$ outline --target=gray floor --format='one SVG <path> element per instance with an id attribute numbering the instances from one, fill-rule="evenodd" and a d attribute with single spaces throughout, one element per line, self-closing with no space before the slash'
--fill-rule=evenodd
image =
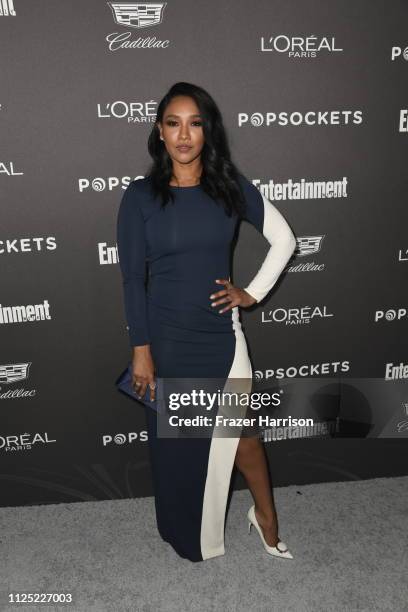
<path id="1" fill-rule="evenodd" d="M 280 536 L 290 547 L 295 560 L 278 559 L 267 555 L 255 530 L 248 535 L 245 514 L 252 501 L 249 491 L 236 491 L 233 495 L 226 530 L 226 552 L 224 556 L 198 563 L 180 559 L 168 544 L 163 542 L 156 532 L 153 498 L 49 505 L 0 509 L 1 565 L 1 610 L 66 610 L 78 612 L 165 611 L 284 611 L 368 611 L 408 611 L 408 477 L 301 486 L 274 489 L 280 524 Z M 62 606 L 8 605 L 8 592 L 72 592 L 74 604 Z"/>

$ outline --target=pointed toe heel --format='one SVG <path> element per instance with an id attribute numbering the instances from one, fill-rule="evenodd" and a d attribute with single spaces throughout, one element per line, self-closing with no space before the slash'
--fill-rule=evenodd
<path id="1" fill-rule="evenodd" d="M 248 533 L 250 533 L 253 524 L 259 535 L 263 545 L 267 553 L 274 556 L 287 559 L 293 559 L 293 556 L 288 549 L 288 548 L 284 541 L 278 540 L 276 546 L 269 546 L 266 542 L 262 531 L 256 517 L 255 512 L 255 506 L 253 505 L 248 511 L 247 515 L 248 521 Z"/>

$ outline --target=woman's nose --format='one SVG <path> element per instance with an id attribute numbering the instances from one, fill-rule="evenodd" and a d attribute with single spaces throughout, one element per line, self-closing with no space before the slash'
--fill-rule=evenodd
<path id="1" fill-rule="evenodd" d="M 180 138 L 184 140 L 189 138 L 189 133 L 188 126 L 183 127 L 183 125 L 180 130 Z"/>

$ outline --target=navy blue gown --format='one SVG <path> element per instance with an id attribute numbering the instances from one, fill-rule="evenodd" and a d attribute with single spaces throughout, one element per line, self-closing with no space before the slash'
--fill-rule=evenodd
<path id="1" fill-rule="evenodd" d="M 235 214 L 228 217 L 223 207 L 207 195 L 200 185 L 187 187 L 169 187 L 175 193 L 175 203 L 170 202 L 161 210 L 159 199 L 153 197 L 148 177 L 130 182 L 122 197 L 117 218 L 117 243 L 123 283 L 125 311 L 130 347 L 150 344 L 157 378 L 185 378 L 216 377 L 226 382 L 238 379 L 248 381 L 247 390 L 251 391 L 252 369 L 237 307 L 218 313 L 227 303 L 212 308 L 210 295 L 225 288 L 214 279 L 230 279 L 231 245 L 240 218 Z M 146 407 L 146 414 L 158 529 L 162 538 L 171 544 L 179 555 L 192 561 L 200 561 L 224 554 L 224 527 L 228 493 L 239 437 L 167 438 L 157 435 L 157 413 Z M 239 175 L 246 202 L 245 218 L 263 234 L 271 246 L 260 269 L 245 290 L 259 302 L 275 284 L 296 246 L 296 240 L 286 220 L 273 204 L 251 183 L 243 176 Z"/>

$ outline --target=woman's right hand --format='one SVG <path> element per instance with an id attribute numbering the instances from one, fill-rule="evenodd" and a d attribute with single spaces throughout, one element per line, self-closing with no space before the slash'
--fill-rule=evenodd
<path id="1" fill-rule="evenodd" d="M 150 349 L 150 344 L 139 346 L 133 347 L 132 370 L 132 385 L 139 398 L 144 397 L 146 390 L 149 384 L 150 390 L 150 400 L 154 401 L 156 396 L 155 369 Z"/>

